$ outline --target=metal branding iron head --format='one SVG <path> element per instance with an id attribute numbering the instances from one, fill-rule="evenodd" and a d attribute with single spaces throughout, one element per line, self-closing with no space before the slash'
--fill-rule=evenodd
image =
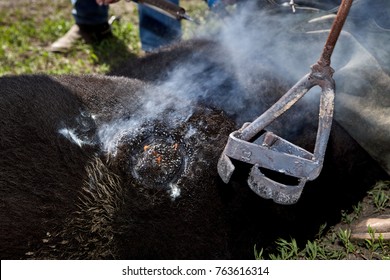
<path id="1" fill-rule="evenodd" d="M 278 136 L 271 132 L 264 130 L 267 125 L 288 109 L 286 107 L 291 106 L 291 99 L 296 102 L 317 82 L 310 73 L 303 79 L 276 103 L 262 115 L 253 122 L 249 124 L 245 124 L 241 129 L 230 134 L 228 141 L 218 163 L 218 172 L 225 183 L 229 182 L 231 176 L 235 168 L 231 160 L 232 159 L 248 163 L 253 165 L 250 172 L 248 183 L 251 189 L 262 197 L 271 199 L 280 204 L 292 204 L 297 202 L 301 194 L 303 188 L 307 180 L 314 180 L 319 174 L 322 168 L 326 147 L 330 132 L 332 122 L 334 102 L 334 83 L 332 77 L 327 77 L 322 84 L 325 84 L 322 91 L 320 105 L 319 122 L 314 152 L 311 153 L 300 147 Z M 264 168 L 297 178 L 299 181 L 298 185 L 288 185 L 277 182 L 267 177 L 259 168 Z M 249 142 L 254 136 L 258 134 L 257 131 L 264 131 L 261 135 L 253 141 Z"/>

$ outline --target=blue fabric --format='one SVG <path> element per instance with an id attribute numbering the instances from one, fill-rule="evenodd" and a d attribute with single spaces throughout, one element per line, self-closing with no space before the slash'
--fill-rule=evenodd
<path id="1" fill-rule="evenodd" d="M 142 49 L 150 52 L 160 47 L 171 43 L 180 38 L 182 34 L 180 21 L 169 17 L 142 5 L 138 5 L 140 26 L 139 27 Z M 95 25 L 105 23 L 108 21 L 108 14 L 109 6 L 99 6 L 95 0 L 71 0 L 73 7 L 72 13 L 75 19 L 76 24 Z M 179 5 L 179 0 L 168 0 L 171 2 Z"/>
<path id="2" fill-rule="evenodd" d="M 96 25 L 106 23 L 108 20 L 108 6 L 99 6 L 95 0 L 71 0 L 73 7 L 72 14 L 75 20 L 76 24 L 92 25 Z"/>
<path id="3" fill-rule="evenodd" d="M 218 2 L 221 2 L 218 0 L 207 0 L 207 3 L 210 8 L 214 7 Z"/>
<path id="4" fill-rule="evenodd" d="M 160 13 L 148 7 L 139 4 L 138 8 L 139 12 L 140 27 L 140 38 L 143 51 L 152 51 L 162 46 L 170 44 L 181 37 L 182 34 L 180 21 Z M 179 0 L 169 0 L 173 3 L 179 5 Z"/>

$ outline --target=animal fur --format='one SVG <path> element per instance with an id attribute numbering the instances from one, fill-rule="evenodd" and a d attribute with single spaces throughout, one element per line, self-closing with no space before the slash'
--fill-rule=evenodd
<path id="1" fill-rule="evenodd" d="M 210 59 L 209 54 L 218 51 L 214 43 L 202 41 L 177 46 L 138 60 L 133 68 L 124 67 L 121 73 L 128 77 L 84 76 L 54 76 L 40 75 L 0 77 L 0 258 L 5 259 L 138 259 L 203 259 L 252 258 L 254 243 L 264 248 L 273 242 L 274 238 L 289 235 L 304 239 L 314 236 L 319 226 L 326 221 L 331 224 L 337 221 L 340 211 L 359 201 L 374 181 L 385 176 L 382 170 L 352 138 L 335 122 L 332 129 L 323 171 L 318 179 L 306 185 L 299 203 L 292 206 L 280 206 L 256 196 L 246 185 L 248 166 L 237 164 L 237 171 L 228 186 L 222 183 L 216 171 L 217 160 L 224 147 L 227 136 L 241 124 L 236 113 L 232 113 L 227 103 L 219 103 L 213 96 L 223 97 L 241 87 L 221 61 Z M 172 70 L 186 58 L 204 61 L 208 69 L 220 69 L 226 77 L 206 95 L 178 111 L 188 117 L 172 126 L 172 107 L 160 113 L 159 118 L 142 124 L 139 134 L 133 132 L 120 138 L 115 153 L 105 149 L 98 133 L 103 126 L 119 121 L 130 121 L 142 114 L 141 97 L 151 93 L 156 99 L 159 95 L 157 82 L 163 79 L 159 61 L 164 61 L 163 65 Z M 173 200 L 169 188 L 151 184 L 134 177 L 130 156 L 142 148 L 142 143 L 150 136 L 176 140 L 183 147 L 181 152 L 190 159 L 185 168 L 181 170 L 176 182 L 181 190 L 180 195 Z M 288 137 L 309 150 L 314 143 L 316 122 L 316 105 L 304 102 L 272 125 L 278 134 Z M 253 107 L 263 111 L 288 88 L 285 82 L 263 69 L 251 80 L 249 91 L 258 92 L 256 99 L 248 99 L 240 93 L 234 96 L 242 100 L 242 117 L 250 119 Z M 149 78 L 141 80 L 142 72 L 150 73 Z M 296 126 L 286 128 L 286 121 L 292 121 Z M 206 73 L 199 70 L 199 77 Z"/>

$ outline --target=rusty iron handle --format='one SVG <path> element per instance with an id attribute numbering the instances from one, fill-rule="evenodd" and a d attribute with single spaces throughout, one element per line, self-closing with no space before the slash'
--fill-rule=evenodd
<path id="1" fill-rule="evenodd" d="M 330 66 L 331 55 L 332 55 L 334 49 L 342 29 L 345 22 L 350 9 L 352 5 L 353 0 L 343 0 L 338 10 L 337 15 L 333 23 L 329 34 L 326 42 L 321 56 L 318 62 L 321 66 Z"/>

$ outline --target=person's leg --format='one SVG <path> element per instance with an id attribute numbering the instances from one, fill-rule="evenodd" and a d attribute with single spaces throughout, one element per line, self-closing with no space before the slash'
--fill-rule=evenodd
<path id="1" fill-rule="evenodd" d="M 162 46 L 170 44 L 176 40 L 180 39 L 182 33 L 181 30 L 181 23 L 177 20 L 156 11 L 143 5 L 139 5 L 140 37 L 142 48 L 145 51 L 149 52 L 154 50 Z M 178 5 L 180 0 L 169 0 Z"/>
<path id="2" fill-rule="evenodd" d="M 99 6 L 95 0 L 71 0 L 73 7 L 72 14 L 76 22 L 65 35 L 56 41 L 50 46 L 49 50 L 53 52 L 66 52 L 70 51 L 77 41 L 83 39 L 87 42 L 99 41 L 111 34 L 111 29 L 108 23 L 108 6 Z"/>
<path id="3" fill-rule="evenodd" d="M 95 0 L 71 0 L 73 7 L 72 14 L 75 20 L 76 24 L 81 25 L 97 25 L 107 23 L 108 19 L 108 6 L 104 5 L 100 6 L 97 4 Z"/>

